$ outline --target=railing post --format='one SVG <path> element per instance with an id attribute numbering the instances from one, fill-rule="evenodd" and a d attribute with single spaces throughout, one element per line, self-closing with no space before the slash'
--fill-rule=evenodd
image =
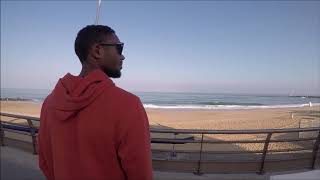
<path id="1" fill-rule="evenodd" d="M 319 147 L 320 139 L 320 130 L 317 137 L 317 138 L 314 144 L 313 151 L 312 165 L 311 168 L 314 169 L 315 169 L 315 164 L 317 157 Z"/>
<path id="2" fill-rule="evenodd" d="M 30 132 L 32 137 L 33 150 L 33 154 L 37 154 L 37 140 L 36 136 L 35 129 L 31 120 L 29 119 L 27 119 L 28 124 L 30 128 Z"/>
<path id="3" fill-rule="evenodd" d="M 197 172 L 193 173 L 197 175 L 202 175 L 203 173 L 202 174 L 200 170 L 201 170 L 202 153 L 203 145 L 203 138 L 204 136 L 202 132 L 201 137 L 200 151 L 199 156 L 198 167 Z"/>
<path id="4" fill-rule="evenodd" d="M 2 126 L 2 122 L 0 120 L 0 140 L 1 146 L 2 146 L 6 145 L 4 143 L 4 131 Z"/>
<path id="5" fill-rule="evenodd" d="M 175 147 L 175 143 L 173 143 L 172 150 L 170 155 L 172 156 L 170 157 L 176 157 Z M 176 135 L 179 133 L 174 133 L 174 140 L 176 140 Z"/>
<path id="6" fill-rule="evenodd" d="M 269 144 L 272 134 L 272 132 L 271 132 L 269 133 L 268 133 L 264 146 L 263 152 L 261 160 L 260 170 L 259 170 L 258 174 L 264 174 L 264 168 L 265 160 L 268 149 Z"/>

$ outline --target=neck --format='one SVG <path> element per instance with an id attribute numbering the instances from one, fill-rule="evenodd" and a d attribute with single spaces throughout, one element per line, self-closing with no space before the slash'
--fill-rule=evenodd
<path id="1" fill-rule="evenodd" d="M 91 72 L 99 68 L 96 66 L 91 66 L 87 64 L 83 64 L 82 67 L 82 69 L 79 75 L 81 77 L 85 77 L 86 76 Z"/>

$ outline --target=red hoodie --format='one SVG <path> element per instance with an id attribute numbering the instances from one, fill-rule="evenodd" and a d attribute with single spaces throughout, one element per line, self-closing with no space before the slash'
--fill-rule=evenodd
<path id="1" fill-rule="evenodd" d="M 144 109 L 138 97 L 115 86 L 113 82 L 101 70 L 95 70 L 83 78 L 69 74 L 69 73 L 59 80 L 54 90 L 46 99 L 43 104 L 40 118 L 41 122 L 39 134 L 39 165 L 48 180 L 103 180 L 107 179 L 114 180 L 130 179 L 141 180 L 148 180 L 152 179 L 152 169 L 150 143 L 149 123 Z"/>

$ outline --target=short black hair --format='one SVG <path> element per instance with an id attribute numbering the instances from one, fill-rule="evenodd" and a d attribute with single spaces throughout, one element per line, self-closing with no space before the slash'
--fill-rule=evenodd
<path id="1" fill-rule="evenodd" d="M 99 43 L 106 39 L 106 37 L 116 32 L 113 29 L 107 26 L 103 25 L 87 25 L 87 26 L 80 30 L 77 35 L 74 46 L 76 55 L 77 55 L 81 63 L 82 63 L 87 59 L 88 53 L 89 48 L 95 43 Z"/>

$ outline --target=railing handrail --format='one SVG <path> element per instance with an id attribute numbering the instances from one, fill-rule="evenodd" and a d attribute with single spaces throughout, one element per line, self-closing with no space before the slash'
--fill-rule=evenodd
<path id="1" fill-rule="evenodd" d="M 171 144 L 178 143 L 176 144 L 183 143 L 201 143 L 220 144 L 227 144 L 242 143 L 246 144 L 251 143 L 265 143 L 266 141 L 265 139 L 259 140 L 231 140 L 233 141 L 227 140 L 189 140 L 179 139 L 161 138 L 152 138 L 152 141 L 155 142 L 161 142 Z M 288 142 L 307 141 L 315 140 L 318 138 L 316 137 L 312 138 L 303 138 L 285 139 L 273 139 L 268 142 L 272 143 Z"/>
<path id="2" fill-rule="evenodd" d="M 169 133 L 188 134 L 260 134 L 275 133 L 279 133 L 298 132 L 316 131 L 320 131 L 320 127 L 312 127 L 310 128 L 296 128 L 276 129 L 253 129 L 233 130 L 206 130 L 200 129 L 196 130 L 192 129 L 166 129 L 150 128 L 150 131 L 154 133 Z"/>
<path id="3" fill-rule="evenodd" d="M 29 120 L 36 121 L 40 121 L 40 118 L 36 117 L 29 116 L 23 115 L 19 115 L 15 114 L 7 113 L 0 112 L 0 115 L 3 116 L 17 118 Z"/>

